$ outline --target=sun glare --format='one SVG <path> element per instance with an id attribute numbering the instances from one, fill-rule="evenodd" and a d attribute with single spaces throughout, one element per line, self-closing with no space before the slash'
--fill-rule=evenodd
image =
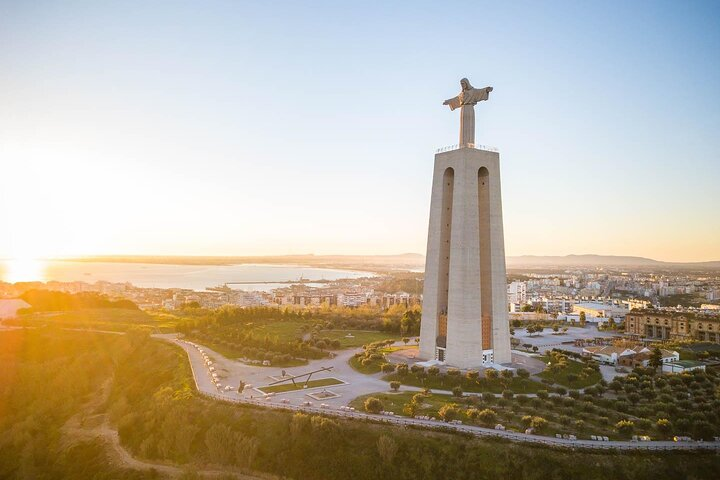
<path id="1" fill-rule="evenodd" d="M 36 281 L 44 281 L 44 263 L 40 260 L 28 257 L 26 258 L 16 258 L 5 261 L 5 271 L 2 280 L 9 283 Z"/>

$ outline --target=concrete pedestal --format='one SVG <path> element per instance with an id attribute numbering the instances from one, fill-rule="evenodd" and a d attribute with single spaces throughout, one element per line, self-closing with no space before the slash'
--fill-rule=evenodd
<path id="1" fill-rule="evenodd" d="M 426 262 L 420 342 L 420 356 L 425 359 L 439 359 L 450 365 L 462 368 L 472 368 L 493 363 L 507 363 L 511 361 L 509 328 L 506 301 L 506 275 L 498 153 L 470 148 L 462 148 L 437 154 L 435 158 Z"/>

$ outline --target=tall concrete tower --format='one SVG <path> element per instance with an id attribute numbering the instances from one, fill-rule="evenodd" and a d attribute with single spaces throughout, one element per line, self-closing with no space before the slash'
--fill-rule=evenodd
<path id="1" fill-rule="evenodd" d="M 474 139 L 474 105 L 479 101 L 487 100 L 493 87 L 475 89 L 464 78 L 461 82 L 462 92 L 458 96 L 445 102 L 452 109 L 461 108 L 460 144 L 455 148 L 435 155 L 426 263 L 420 341 L 420 356 L 425 359 L 435 359 L 460 368 L 472 368 L 495 363 L 509 363 L 511 358 L 506 296 L 506 276 L 500 184 L 499 153 L 475 146 Z"/>

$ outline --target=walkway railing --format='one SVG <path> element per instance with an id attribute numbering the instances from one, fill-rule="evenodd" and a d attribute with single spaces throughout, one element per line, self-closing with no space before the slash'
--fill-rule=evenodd
<path id="1" fill-rule="evenodd" d="M 480 150 L 488 151 L 493 152 L 498 152 L 498 149 L 495 147 L 479 144 L 467 143 L 465 144 L 456 144 L 443 147 L 437 149 L 435 153 L 441 153 L 449 151 L 456 150 L 463 148 L 472 148 Z"/>

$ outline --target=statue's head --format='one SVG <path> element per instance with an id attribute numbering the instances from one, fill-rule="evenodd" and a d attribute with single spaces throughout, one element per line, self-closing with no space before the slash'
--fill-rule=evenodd
<path id="1" fill-rule="evenodd" d="M 487 87 L 486 88 L 486 89 L 488 93 L 493 91 L 493 87 L 489 86 Z"/>
<path id="2" fill-rule="evenodd" d="M 464 78 L 460 80 L 461 88 L 463 91 L 468 90 L 473 88 L 468 79 L 466 78 Z"/>

